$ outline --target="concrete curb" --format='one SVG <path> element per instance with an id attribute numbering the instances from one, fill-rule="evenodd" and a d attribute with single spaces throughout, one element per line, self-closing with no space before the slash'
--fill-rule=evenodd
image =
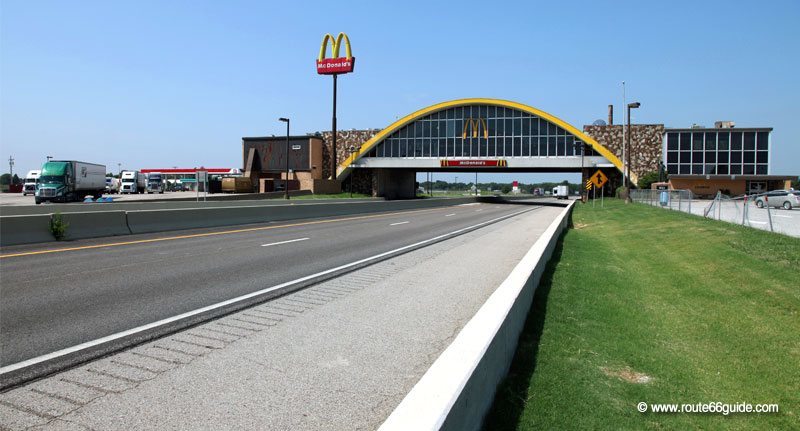
<path id="1" fill-rule="evenodd" d="M 515 354 L 519 337 L 531 306 L 535 290 L 557 243 L 561 233 L 567 226 L 575 201 L 572 201 L 534 244 L 510 274 L 459 333 L 457 337 L 439 357 L 378 430 L 384 431 L 405 430 L 477 430 L 481 428 L 484 417 L 491 407 L 497 387 L 507 373 Z"/>

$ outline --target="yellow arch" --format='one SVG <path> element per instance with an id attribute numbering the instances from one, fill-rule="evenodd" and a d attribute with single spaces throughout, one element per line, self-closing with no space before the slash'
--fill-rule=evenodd
<path id="1" fill-rule="evenodd" d="M 348 36 L 341 31 L 335 39 L 330 33 L 324 35 L 318 58 L 320 62 L 324 60 L 326 54 L 328 41 L 330 40 L 332 45 L 332 58 L 339 58 L 339 54 L 341 46 L 342 38 L 345 42 L 346 57 L 348 60 L 352 58 L 351 45 Z"/>
<path id="2" fill-rule="evenodd" d="M 557 117 L 536 108 L 516 102 L 498 99 L 480 98 L 469 98 L 443 102 L 418 110 L 396 121 L 378 133 L 366 142 L 355 152 L 344 160 L 340 165 L 337 171 L 337 176 L 343 172 L 356 160 L 367 153 L 375 146 L 396 131 L 408 124 L 429 114 L 454 107 L 473 105 L 490 105 L 514 109 L 531 114 L 557 125 L 583 141 L 608 160 L 622 173 L 623 168 L 622 163 L 618 157 L 595 140 L 573 126 Z M 631 179 L 634 184 L 638 181 L 636 174 L 630 173 Z"/>

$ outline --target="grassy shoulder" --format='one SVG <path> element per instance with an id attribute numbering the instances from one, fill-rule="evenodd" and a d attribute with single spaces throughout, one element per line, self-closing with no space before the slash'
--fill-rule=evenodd
<path id="1" fill-rule="evenodd" d="M 508 378 L 500 388 L 485 429 L 793 429 L 800 421 L 800 239 L 646 206 L 607 200 L 605 209 L 578 204 L 573 214 L 573 228 L 564 235 L 539 287 Z M 707 402 L 740 403 L 778 403 L 781 411 L 776 414 L 662 414 L 637 412 L 638 402 L 692 404 Z"/>

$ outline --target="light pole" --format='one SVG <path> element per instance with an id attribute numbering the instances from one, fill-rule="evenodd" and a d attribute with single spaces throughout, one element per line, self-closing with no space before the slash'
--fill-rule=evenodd
<path id="1" fill-rule="evenodd" d="M 290 143 L 289 145 L 290 137 L 290 119 L 281 117 L 278 121 L 285 122 L 287 126 L 286 139 L 286 178 L 284 183 L 285 193 L 285 199 L 290 199 L 288 187 L 289 187 L 289 165 Z"/>
<path id="2" fill-rule="evenodd" d="M 48 163 L 52 158 L 53 160 L 53 156 L 46 156 L 47 160 Z"/>
<path id="3" fill-rule="evenodd" d="M 455 185 L 457 189 L 458 186 L 458 176 L 455 176 Z"/>
<path id="4" fill-rule="evenodd" d="M 640 102 L 634 102 L 627 105 L 627 149 L 626 156 L 625 169 L 626 173 L 624 174 L 626 182 L 626 186 L 628 190 L 628 197 L 629 195 L 631 186 L 630 175 L 630 161 L 632 149 L 631 146 L 631 124 L 630 113 L 631 109 L 635 109 L 641 106 Z"/>
<path id="5" fill-rule="evenodd" d="M 354 197 L 353 196 L 353 181 L 354 177 L 355 169 L 352 169 L 353 168 L 355 167 L 354 160 L 352 156 L 356 150 L 356 147 L 352 144 L 349 148 L 349 149 L 351 160 L 351 171 L 349 178 L 349 190 L 350 198 Z"/>
<path id="6" fill-rule="evenodd" d="M 581 192 L 581 200 L 584 202 L 583 198 L 585 190 L 585 184 L 584 167 L 584 163 L 585 145 L 582 141 L 578 141 L 574 143 L 574 147 L 580 147 L 581 153 L 581 182 L 579 188 Z"/>

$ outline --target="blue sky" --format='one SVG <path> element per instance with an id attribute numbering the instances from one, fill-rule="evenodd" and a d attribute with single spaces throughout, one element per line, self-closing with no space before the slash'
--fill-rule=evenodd
<path id="1" fill-rule="evenodd" d="M 290 116 L 294 134 L 330 128 L 331 78 L 316 75 L 314 64 L 323 33 L 348 32 L 357 61 L 355 73 L 339 78 L 339 128 L 382 128 L 401 116 L 436 102 L 465 97 L 488 97 L 514 100 L 545 110 L 579 127 L 606 116 L 606 106 L 612 102 L 621 121 L 622 81 L 626 81 L 628 99 L 642 102 L 632 121 L 686 128 L 694 123 L 711 126 L 715 120 L 735 120 L 738 126 L 773 126 L 772 174 L 800 174 L 800 144 L 797 137 L 800 61 L 795 53 L 800 39 L 800 2 L 795 0 L 760 2 L 703 1 L 637 2 L 431 2 L 97 1 L 56 2 L 7 0 L 0 3 L 0 156 L 6 173 L 9 154 L 16 159 L 15 173 L 37 168 L 47 155 L 107 164 L 108 169 L 176 166 L 241 167 L 241 136 L 283 134 L 284 127 L 276 118 Z M 574 179 L 574 175 L 513 176 L 524 181 Z M 481 180 L 507 180 L 512 176 L 486 175 Z"/>

